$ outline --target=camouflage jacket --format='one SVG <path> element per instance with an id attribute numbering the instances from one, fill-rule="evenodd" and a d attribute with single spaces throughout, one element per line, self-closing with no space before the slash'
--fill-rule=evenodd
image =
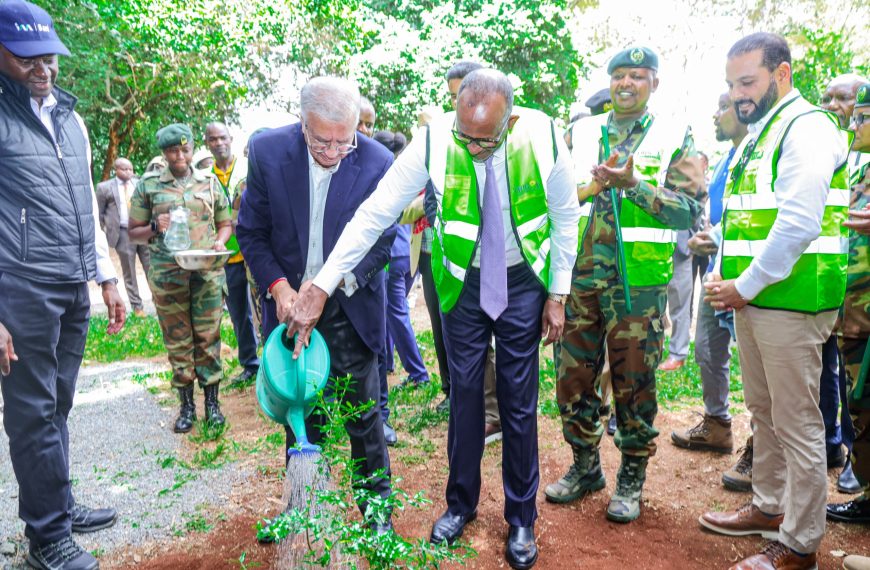
<path id="1" fill-rule="evenodd" d="M 216 224 L 230 220 L 227 198 L 221 189 L 218 182 L 211 173 L 195 170 L 185 185 L 181 186 L 168 167 L 160 171 L 145 174 L 140 180 L 131 200 L 130 218 L 140 222 L 148 222 L 178 206 L 183 206 L 190 211 L 188 222 L 191 240 L 191 249 L 212 249 L 216 236 Z M 172 253 L 165 247 L 162 235 L 157 235 L 150 243 L 151 265 L 159 267 L 177 267 Z"/>
<path id="2" fill-rule="evenodd" d="M 674 158 L 668 167 L 665 187 L 655 187 L 644 181 L 634 188 L 624 190 L 624 196 L 662 223 L 674 229 L 690 229 L 702 215 L 707 194 L 702 163 L 690 133 L 683 145 L 685 152 Z M 601 192 L 594 200 L 589 223 L 583 236 L 575 267 L 574 285 L 587 290 L 611 287 L 619 283 L 617 267 L 617 245 L 612 202 L 610 192 Z M 618 167 L 624 165 L 631 151 L 645 132 L 643 125 L 651 126 L 651 122 L 646 120 L 648 113 L 622 128 L 610 117 L 608 128 L 612 151 L 619 154 Z"/>
<path id="3" fill-rule="evenodd" d="M 847 274 L 847 285 L 841 331 L 845 337 L 864 338 L 870 333 L 870 247 L 870 237 L 850 230 L 849 243 L 849 256 Z M 865 164 L 852 173 L 850 210 L 863 210 L 870 202 L 870 162 L 856 153 Z M 854 164 L 850 156 L 850 165 Z"/>

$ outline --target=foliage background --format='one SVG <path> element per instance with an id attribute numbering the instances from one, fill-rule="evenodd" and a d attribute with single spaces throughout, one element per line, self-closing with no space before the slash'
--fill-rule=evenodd
<path id="1" fill-rule="evenodd" d="M 543 110 L 563 122 L 574 107 L 607 83 L 603 68 L 614 51 L 632 43 L 646 43 L 659 51 L 666 71 L 654 102 L 665 101 L 665 115 L 675 123 L 708 121 L 722 81 L 723 46 L 744 34 L 761 29 L 786 34 L 793 47 L 796 86 L 813 102 L 828 79 L 846 71 L 868 72 L 870 4 L 845 0 L 663 0 L 653 3 L 631 0 L 616 5 L 590 0 L 141 0 L 34 0 L 54 16 L 58 31 L 74 56 L 62 59 L 60 85 L 80 97 L 79 110 L 89 127 L 94 151 L 94 177 L 98 180 L 110 177 L 115 156 L 130 156 L 139 171 L 158 152 L 153 137 L 158 128 L 179 120 L 190 124 L 198 138 L 209 119 L 237 123 L 245 108 L 296 111 L 299 87 L 311 76 L 327 73 L 347 75 L 358 81 L 364 94 L 376 101 L 379 128 L 411 132 L 420 109 L 447 106 L 444 71 L 458 59 L 474 59 L 508 72 L 517 90 L 517 103 Z M 693 125 L 702 146 L 714 144 L 708 123 Z"/>

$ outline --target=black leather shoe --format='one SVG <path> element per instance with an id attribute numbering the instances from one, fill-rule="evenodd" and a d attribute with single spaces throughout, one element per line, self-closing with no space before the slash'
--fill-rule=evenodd
<path id="1" fill-rule="evenodd" d="M 608 435 L 613 436 L 617 429 L 617 420 L 615 414 L 612 414 L 609 419 L 606 430 Z"/>
<path id="2" fill-rule="evenodd" d="M 436 406 L 436 411 L 439 413 L 445 413 L 449 412 L 449 396 L 446 395 L 442 401 Z"/>
<path id="3" fill-rule="evenodd" d="M 516 570 L 526 570 L 533 567 L 537 560 L 538 556 L 534 533 L 534 527 L 519 527 L 511 525 L 509 531 L 505 553 L 507 561 L 511 567 Z"/>
<path id="4" fill-rule="evenodd" d="M 843 446 L 839 445 L 834 449 L 828 452 L 827 457 L 827 469 L 839 468 L 843 467 L 846 463 L 846 456 L 843 450 Z"/>
<path id="5" fill-rule="evenodd" d="M 832 521 L 848 523 L 870 523 L 870 499 L 863 499 L 861 500 L 855 500 L 840 504 L 828 504 L 826 509 L 827 513 L 827 519 Z"/>
<path id="6" fill-rule="evenodd" d="M 851 461 L 848 459 L 846 464 L 838 478 L 837 487 L 838 491 L 845 494 L 859 494 L 862 490 L 861 485 L 856 478 L 853 472 Z"/>
<path id="7" fill-rule="evenodd" d="M 386 421 L 383 422 L 384 439 L 387 446 L 394 446 L 397 442 L 397 434 L 394 428 Z"/>
<path id="8" fill-rule="evenodd" d="M 104 529 L 112 526 L 116 523 L 117 517 L 117 513 L 115 509 L 109 508 L 104 508 L 94 509 L 75 502 L 71 510 L 71 527 L 73 532 L 82 533 L 89 533 Z"/>
<path id="9" fill-rule="evenodd" d="M 467 524 L 476 519 L 477 515 L 477 509 L 468 515 L 456 515 L 446 512 L 434 523 L 430 537 L 430 542 L 435 544 L 446 542 L 449 546 L 462 536 L 464 528 Z"/>
<path id="10" fill-rule="evenodd" d="M 187 433 L 192 429 L 193 423 L 196 419 L 196 413 L 194 399 L 194 387 L 192 384 L 178 389 L 180 401 L 181 402 L 179 415 L 175 422 L 174 429 L 175 433 Z"/>
<path id="11" fill-rule="evenodd" d="M 384 523 L 380 523 L 376 521 L 371 523 L 370 527 L 374 533 L 378 536 L 382 536 L 389 533 L 393 531 L 393 526 L 391 520 L 388 520 Z"/>
<path id="12" fill-rule="evenodd" d="M 229 387 L 238 389 L 250 386 L 255 380 L 257 375 L 258 369 L 248 369 L 246 368 L 229 382 Z"/>

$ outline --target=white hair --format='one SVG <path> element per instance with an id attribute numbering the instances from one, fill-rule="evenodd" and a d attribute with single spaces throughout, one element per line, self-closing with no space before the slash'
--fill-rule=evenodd
<path id="1" fill-rule="evenodd" d="M 302 119 L 307 121 L 310 114 L 314 114 L 323 119 L 332 122 L 357 125 L 359 118 L 361 99 L 360 91 L 356 83 L 344 78 L 329 76 L 312 78 L 301 90 L 300 102 Z"/>

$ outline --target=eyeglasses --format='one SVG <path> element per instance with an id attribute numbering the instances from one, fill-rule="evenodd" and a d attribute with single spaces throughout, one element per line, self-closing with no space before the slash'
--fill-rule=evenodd
<path id="1" fill-rule="evenodd" d="M 467 148 L 469 145 L 474 144 L 484 149 L 490 150 L 496 148 L 501 144 L 506 133 L 509 120 L 504 123 L 504 124 L 499 135 L 495 139 L 485 138 L 476 138 L 470 137 L 460 132 L 456 127 L 458 126 L 455 122 L 452 132 L 454 138 L 457 143 Z"/>
<path id="2" fill-rule="evenodd" d="M 313 140 L 307 130 L 307 126 L 303 123 L 303 132 L 305 135 L 306 142 L 311 152 L 318 154 L 325 154 L 330 148 L 334 148 L 338 155 L 345 156 L 357 148 L 357 132 L 354 131 L 353 143 L 324 143 L 319 141 Z"/>

